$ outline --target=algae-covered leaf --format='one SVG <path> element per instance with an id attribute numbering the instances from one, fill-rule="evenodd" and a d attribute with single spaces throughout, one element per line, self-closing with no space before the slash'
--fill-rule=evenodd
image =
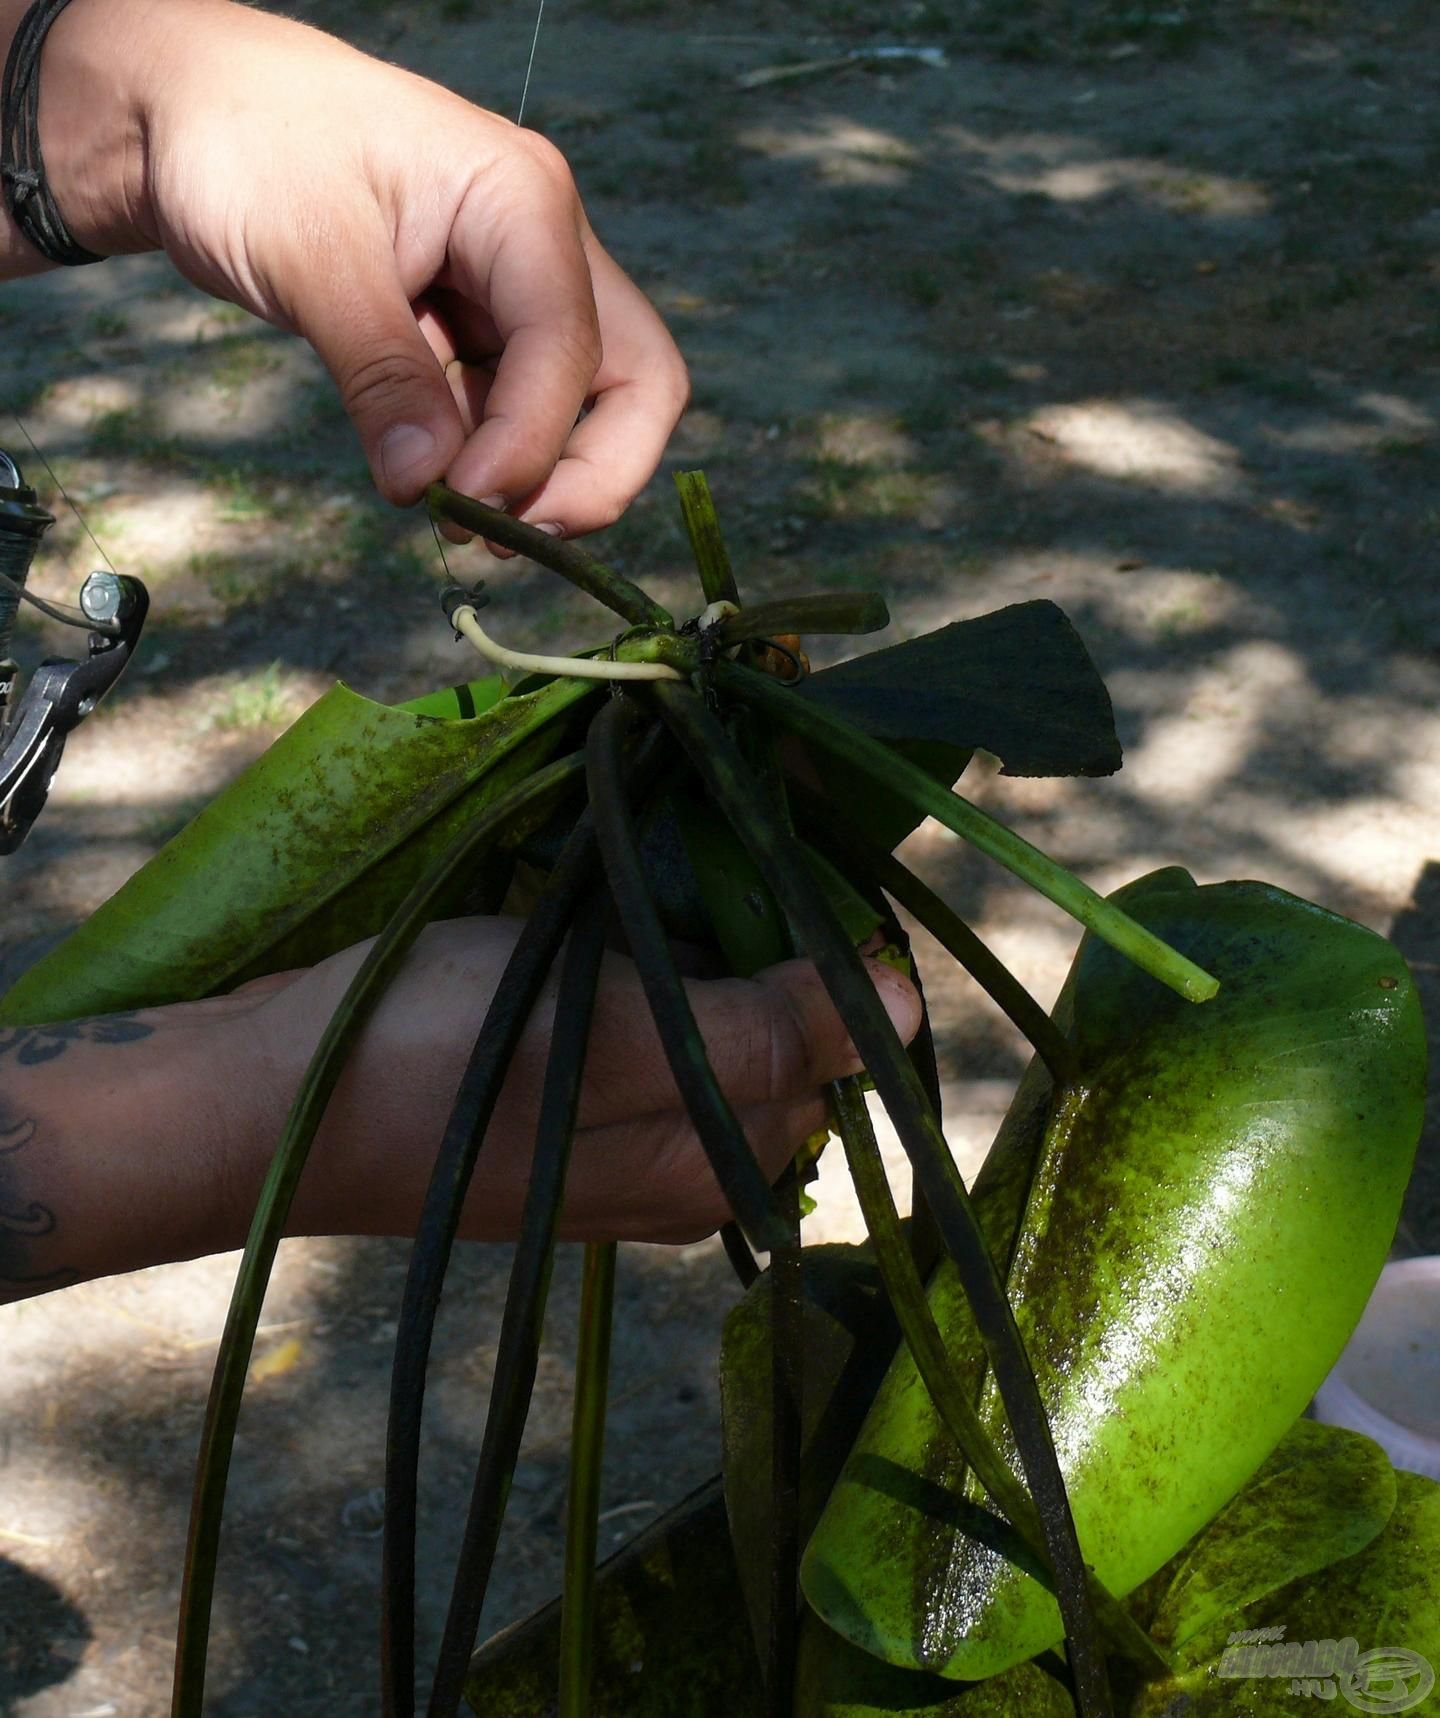
<path id="1" fill-rule="evenodd" d="M 932 742 L 965 751 L 979 746 L 1001 758 L 1007 774 L 1030 776 L 1105 776 L 1120 768 L 1121 756 L 1108 693 L 1078 634 L 1058 606 L 1044 600 L 1017 604 L 851 660 L 805 678 L 794 688 L 797 696 L 816 700 L 879 740 Z"/>
<path id="2" fill-rule="evenodd" d="M 1151 930 L 1220 977 L 1220 994 L 1200 1007 L 1185 1002 L 1099 942 L 1087 938 L 1056 1017 L 1077 1051 L 1077 1082 L 1047 1106 L 1025 1089 L 975 1192 L 987 1235 L 1017 1238 L 997 1251 L 1051 1421 L 1084 1553 L 1107 1588 L 1127 1594 L 1177 1552 L 1251 1476 L 1297 1418 L 1357 1322 L 1389 1247 L 1420 1128 L 1425 1088 L 1425 1037 L 1412 981 L 1395 949 L 1374 933 L 1266 885 L 1239 882 L 1200 888 L 1173 870 L 1122 891 L 1122 904 Z M 887 1379 L 807 1550 L 802 1572 L 807 1597 L 828 1623 L 866 1650 L 902 1665 L 971 1680 L 999 1672 L 1056 1643 L 1062 1630 L 1052 1595 L 967 1531 L 977 1497 L 905 1353 Z M 947 1267 L 931 1282 L 931 1306 L 959 1365 L 980 1371 L 972 1321 Z M 979 1399 L 986 1426 L 1013 1451 L 991 1379 Z"/>
<path id="3" fill-rule="evenodd" d="M 406 701 L 395 708 L 405 712 L 448 720 L 467 720 L 483 714 L 500 701 L 507 694 L 504 678 L 497 674 L 479 680 L 447 687 Z"/>
<path id="4" fill-rule="evenodd" d="M 1383 1529 L 1396 1503 L 1395 1472 L 1381 1447 L 1361 1434 L 1300 1419 L 1246 1484 L 1184 1550 L 1171 1567 L 1148 1630 L 1163 1647 L 1179 1647 L 1208 1626 L 1288 1583 L 1357 1553 Z"/>
<path id="5" fill-rule="evenodd" d="M 430 856 L 483 803 L 546 760 L 563 736 L 562 720 L 589 689 L 580 681 L 555 681 L 529 696 L 501 698 L 473 719 L 454 719 L 376 704 L 339 685 L 333 688 L 74 933 L 25 975 L 0 1003 L 3 1023 L 50 1021 L 211 995 L 257 973 L 309 962 L 375 932 Z M 438 698 L 459 707 L 452 689 Z"/>
<path id="6" fill-rule="evenodd" d="M 1382 1531 L 1356 1554 L 1287 1585 L 1226 1618 L 1186 1644 L 1180 1675 L 1142 1688 L 1134 1703 L 1131 1718 L 1174 1718 L 1180 1714 L 1222 1718 L 1294 1718 L 1302 1697 L 1334 1703 L 1336 1710 L 1427 1715 L 1437 1709 L 1436 1679 L 1440 1669 L 1440 1485 L 1414 1474 L 1398 1472 L 1395 1508 Z"/>
<path id="7" fill-rule="evenodd" d="M 1051 1672 L 1063 1667 L 1033 1661 L 981 1682 L 959 1683 L 926 1673 L 901 1669 L 871 1656 L 829 1630 L 808 1609 L 801 1623 L 794 1718 L 1074 1718 L 1075 1706 L 1063 1683 Z"/>

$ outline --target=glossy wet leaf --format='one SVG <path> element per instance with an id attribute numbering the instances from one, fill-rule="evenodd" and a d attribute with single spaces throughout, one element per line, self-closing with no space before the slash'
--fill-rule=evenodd
<path id="1" fill-rule="evenodd" d="M 381 706 L 341 686 L 335 686 L 62 944 L 21 978 L 0 1004 L 0 1020 L 11 1023 L 55 1020 L 213 995 L 257 974 L 311 962 L 377 931 L 429 861 L 490 799 L 546 762 L 563 736 L 562 720 L 586 691 L 580 682 L 554 682 L 529 696 L 504 698 L 470 720 Z M 453 689 L 435 698 L 458 709 Z"/>
<path id="2" fill-rule="evenodd" d="M 1165 1647 L 1180 1647 L 1208 1626 L 1284 1585 L 1357 1553 L 1383 1529 L 1396 1504 L 1395 1472 L 1380 1445 L 1357 1433 L 1300 1419 L 1254 1475 L 1175 1560 L 1148 1627 L 1153 1636 Z"/>
<path id="3" fill-rule="evenodd" d="M 1412 1473 L 1396 1473 L 1396 1505 L 1385 1528 L 1359 1553 L 1283 1587 L 1192 1639 L 1185 1652 L 1188 1668 L 1174 1680 L 1152 1684 L 1136 1698 L 1132 1718 L 1176 1718 L 1177 1713 L 1218 1718 L 1293 1718 L 1314 1699 L 1340 1711 L 1430 1714 L 1437 1709 L 1436 1677 L 1440 1670 L 1440 1485 Z M 1259 1632 L 1262 1639 L 1234 1640 L 1232 1636 Z"/>
<path id="4" fill-rule="evenodd" d="M 982 1682 L 963 1683 L 890 1665 L 869 1655 L 826 1628 L 812 1612 L 807 1612 L 801 1630 L 795 1718 L 1074 1718 L 1074 1703 L 1062 1683 L 1039 1663 L 1026 1663 Z"/>
<path id="5" fill-rule="evenodd" d="M 1129 1592 L 1176 1552 L 1251 1475 L 1297 1417 L 1357 1321 L 1389 1246 L 1418 1135 L 1424 1095 L 1425 1037 L 1411 980 L 1394 948 L 1368 930 L 1260 883 L 1196 886 L 1173 869 L 1121 891 L 1120 903 L 1152 930 L 1221 977 L 1219 996 L 1196 1008 L 1093 939 L 1087 939 L 1058 1014 L 1080 1061 L 1077 1086 L 1048 1105 L 1039 1076 L 1029 1076 L 976 1190 L 984 1226 L 1008 1269 L 1008 1286 L 1051 1419 L 1085 1555 L 1111 1591 Z M 970 1679 L 996 1673 L 1055 1643 L 1060 1629 L 1054 1602 L 1038 1583 L 971 1536 L 976 1499 L 907 1356 L 902 1354 L 885 1383 L 805 1557 L 804 1590 L 825 1620 L 867 1650 L 900 1664 Z M 942 1269 L 931 1288 L 932 1308 L 960 1363 L 982 1378 L 973 1326 L 951 1272 Z M 991 1431 L 1008 1441 L 989 1380 L 980 1404 Z"/>

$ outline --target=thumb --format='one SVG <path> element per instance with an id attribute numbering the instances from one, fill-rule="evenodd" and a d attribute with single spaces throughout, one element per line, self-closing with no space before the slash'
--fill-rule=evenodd
<path id="1" fill-rule="evenodd" d="M 767 996 L 770 1064 L 763 1078 L 765 1091 L 743 1094 L 773 1101 L 792 1097 L 859 1070 L 862 1062 L 816 968 L 806 960 L 793 960 L 758 973 L 755 981 Z M 918 993 L 906 977 L 882 961 L 865 959 L 865 968 L 901 1041 L 908 1044 L 920 1027 L 922 1011 Z M 737 1069 L 737 1084 L 745 1087 L 750 1081 Z"/>
<path id="2" fill-rule="evenodd" d="M 348 234 L 327 248 L 328 258 L 343 259 L 339 267 L 310 270 L 291 291 L 293 326 L 316 350 L 335 383 L 345 410 L 357 430 L 377 488 L 391 502 L 406 506 L 418 500 L 427 484 L 443 476 L 465 440 L 460 415 L 441 366 L 424 337 L 402 286 L 388 240 L 382 232 L 367 244 Z"/>

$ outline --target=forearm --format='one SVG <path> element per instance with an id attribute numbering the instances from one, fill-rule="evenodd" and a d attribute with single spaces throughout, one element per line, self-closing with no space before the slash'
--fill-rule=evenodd
<path id="1" fill-rule="evenodd" d="M 273 1127 L 274 1103 L 263 1079 L 246 1078 L 244 1015 L 221 1004 L 203 1004 L 0 1032 L 0 1301 L 18 1299 L 75 1281 L 223 1249 L 243 1241 L 246 1209 L 263 1166 L 260 1135 Z"/>

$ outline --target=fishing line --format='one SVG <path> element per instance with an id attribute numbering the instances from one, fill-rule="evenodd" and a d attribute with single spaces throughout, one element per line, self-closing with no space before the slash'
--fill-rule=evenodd
<path id="1" fill-rule="evenodd" d="M 539 0 L 529 57 L 516 122 L 517 126 L 523 124 L 524 112 L 532 75 L 545 7 L 545 0 Z"/>
<path id="2" fill-rule="evenodd" d="M 439 532 L 434 510 L 427 507 L 427 514 L 436 546 L 438 550 L 447 581 L 452 580 L 453 576 L 449 567 L 443 541 Z"/>

